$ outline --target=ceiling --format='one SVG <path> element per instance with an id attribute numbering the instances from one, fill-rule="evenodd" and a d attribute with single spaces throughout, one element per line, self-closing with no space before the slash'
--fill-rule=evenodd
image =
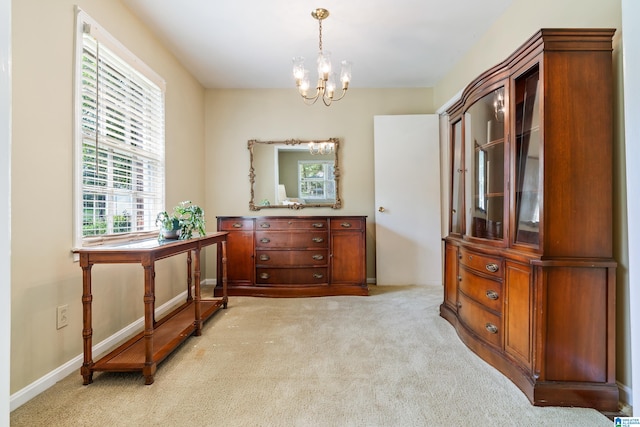
<path id="1" fill-rule="evenodd" d="M 318 51 L 318 21 L 311 16 L 311 11 L 321 7 L 329 10 L 330 16 L 323 21 L 323 49 L 332 53 L 334 67 L 343 59 L 353 62 L 352 88 L 402 88 L 434 86 L 475 43 L 514 0 L 393 0 L 324 0 L 313 3 L 307 0 L 122 0 L 159 38 L 206 88 L 293 88 L 294 84 L 291 68 L 293 56 L 304 56 L 313 81 L 315 77 L 315 61 Z"/>

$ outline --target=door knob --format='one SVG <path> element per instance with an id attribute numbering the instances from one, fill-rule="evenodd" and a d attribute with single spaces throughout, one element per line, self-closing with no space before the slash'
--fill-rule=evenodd
<path id="1" fill-rule="evenodd" d="M 383 212 L 385 212 L 385 208 L 381 206 L 378 208 L 378 211 L 382 213 Z"/>

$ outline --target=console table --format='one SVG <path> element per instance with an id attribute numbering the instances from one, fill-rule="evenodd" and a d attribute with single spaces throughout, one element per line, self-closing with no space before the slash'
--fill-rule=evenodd
<path id="1" fill-rule="evenodd" d="M 80 267 L 83 271 L 83 323 L 84 361 L 81 371 L 84 385 L 93 383 L 93 371 L 116 371 L 120 372 L 141 371 L 148 385 L 153 383 L 157 365 L 191 335 L 201 336 L 202 324 L 220 308 L 227 308 L 226 249 L 227 232 L 218 232 L 186 240 L 168 240 L 161 242 L 155 239 L 120 245 L 80 248 L 73 251 L 79 254 Z M 91 271 L 94 264 L 123 264 L 125 263 L 140 263 L 144 269 L 144 330 L 96 362 L 92 361 L 92 310 Z M 172 311 L 159 321 L 155 321 L 155 261 L 183 253 L 187 253 L 187 298 L 185 303 Z M 200 288 L 200 253 L 202 248 L 219 243 L 219 252 L 222 259 L 222 298 L 212 299 L 202 299 Z M 194 289 L 192 297 L 192 278 Z"/>

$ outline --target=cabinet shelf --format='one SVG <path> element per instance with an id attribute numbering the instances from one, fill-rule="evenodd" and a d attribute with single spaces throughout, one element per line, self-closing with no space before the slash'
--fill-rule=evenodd
<path id="1" fill-rule="evenodd" d="M 499 145 L 504 144 L 504 138 L 501 138 L 490 141 L 483 145 L 479 145 L 475 147 L 475 150 L 478 151 L 486 150 L 486 149 L 495 147 Z"/>

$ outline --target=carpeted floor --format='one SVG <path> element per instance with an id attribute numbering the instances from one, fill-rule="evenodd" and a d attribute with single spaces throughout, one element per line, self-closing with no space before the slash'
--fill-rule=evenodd
<path id="1" fill-rule="evenodd" d="M 610 426 L 612 422 L 595 410 L 578 408 L 534 407 L 510 381 L 481 360 L 461 343 L 452 327 L 437 315 L 443 288 L 423 286 L 372 287 L 370 297 L 337 297 L 282 299 L 232 297 L 228 309 L 217 313 L 205 326 L 202 337 L 192 337 L 159 367 L 153 385 L 146 386 L 139 373 L 95 373 L 93 385 L 83 386 L 80 372 L 70 376 L 11 413 L 11 426 L 305 426 L 559 426 Z"/>

